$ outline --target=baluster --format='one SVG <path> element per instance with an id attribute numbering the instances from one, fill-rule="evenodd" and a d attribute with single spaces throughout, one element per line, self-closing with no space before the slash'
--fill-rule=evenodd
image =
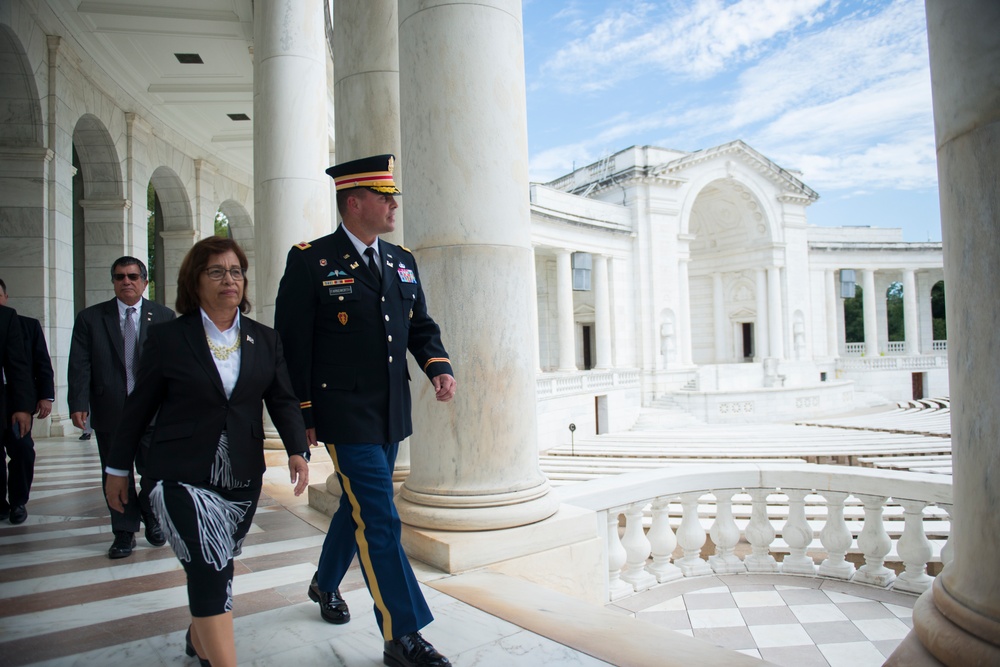
<path id="1" fill-rule="evenodd" d="M 951 536 L 952 515 L 951 514 L 952 505 L 950 504 L 937 503 L 937 506 L 944 510 L 948 517 L 948 521 L 949 529 L 948 529 L 946 541 L 940 552 L 940 559 L 943 566 L 947 566 L 953 559 L 953 554 Z"/>
<path id="2" fill-rule="evenodd" d="M 641 591 L 649 588 L 656 583 L 656 578 L 645 570 L 651 549 L 651 544 L 645 533 L 643 525 L 643 510 L 646 502 L 630 504 L 625 510 L 626 528 L 622 543 L 627 555 L 625 569 L 620 578 L 632 585 L 634 591 Z"/>
<path id="3" fill-rule="evenodd" d="M 877 586 L 886 587 L 895 579 L 895 573 L 890 569 L 884 566 L 884 559 L 891 549 L 892 543 L 884 525 L 883 510 L 887 497 L 855 494 L 863 502 L 865 513 L 864 526 L 857 539 L 858 546 L 864 554 L 865 564 L 859 568 L 851 580 L 855 582 L 872 584 Z"/>
<path id="4" fill-rule="evenodd" d="M 724 490 L 712 491 L 716 498 L 716 516 L 710 530 L 710 534 L 716 547 L 715 555 L 710 556 L 708 560 L 714 572 L 720 574 L 745 572 L 746 568 L 734 552 L 740 537 L 740 531 L 733 518 L 732 505 L 732 498 L 736 490 L 728 489 Z"/>
<path id="5" fill-rule="evenodd" d="M 700 551 L 706 540 L 705 531 L 700 521 L 698 513 L 698 500 L 702 494 L 696 492 L 681 494 L 682 514 L 682 520 L 677 531 L 677 540 L 683 551 L 683 557 L 674 563 L 682 570 L 684 576 L 694 576 L 713 573 L 711 568 L 705 560 L 700 557 Z"/>
<path id="6" fill-rule="evenodd" d="M 785 556 L 781 564 L 781 572 L 785 574 L 802 574 L 815 575 L 816 567 L 812 558 L 806 555 L 807 548 L 811 545 L 813 538 L 813 531 L 806 518 L 804 506 L 804 499 L 810 491 L 795 489 L 782 490 L 788 496 L 789 504 L 788 518 L 782 529 L 782 538 L 789 548 L 789 554 Z"/>
<path id="7" fill-rule="evenodd" d="M 609 577 L 609 600 L 619 599 L 634 592 L 632 586 L 621 580 L 621 570 L 627 559 L 627 553 L 621 543 L 619 535 L 619 509 L 608 510 L 607 519 L 607 546 Z"/>
<path id="8" fill-rule="evenodd" d="M 932 554 L 931 546 L 924 532 L 923 519 L 923 509 L 928 505 L 924 501 L 896 499 L 904 509 L 904 531 L 897 543 L 897 551 L 905 566 L 904 572 L 899 575 L 893 585 L 893 590 L 922 593 L 932 584 L 933 578 L 926 573 L 926 565 Z"/>
<path id="9" fill-rule="evenodd" d="M 844 516 L 844 503 L 850 493 L 826 491 L 821 494 L 825 498 L 827 505 L 827 520 L 820 534 L 821 542 L 827 552 L 828 556 L 820 565 L 818 572 L 820 575 L 844 579 L 849 579 L 855 572 L 855 565 L 845 560 L 846 553 L 852 542 L 852 535 L 847 526 Z"/>
<path id="10" fill-rule="evenodd" d="M 677 541 L 671 528 L 669 518 L 669 498 L 657 498 L 652 503 L 652 523 L 647 536 L 651 545 L 652 561 L 646 568 L 661 583 L 679 578 L 684 575 L 677 566 L 670 562 L 674 551 L 677 545 Z"/>
<path id="11" fill-rule="evenodd" d="M 746 569 L 751 572 L 778 572 L 778 565 L 774 557 L 769 553 L 770 545 L 775 539 L 775 531 L 768 517 L 767 499 L 770 492 L 765 489 L 751 489 L 750 493 L 752 500 L 752 509 L 751 518 L 744 533 L 752 548 L 752 552 L 744 561 Z"/>

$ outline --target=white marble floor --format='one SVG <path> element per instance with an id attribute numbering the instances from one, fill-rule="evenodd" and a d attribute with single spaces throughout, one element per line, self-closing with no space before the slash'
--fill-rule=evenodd
<path id="1" fill-rule="evenodd" d="M 649 664 L 680 664 L 652 651 L 629 653 L 614 648 L 619 641 L 696 648 L 706 642 L 734 651 L 721 654 L 739 662 L 757 657 L 772 665 L 878 665 L 908 629 L 909 596 L 890 599 L 815 579 L 777 582 L 744 576 L 710 577 L 662 586 L 601 609 L 535 592 L 517 595 L 503 607 L 482 602 L 501 595 L 482 585 L 474 595 L 446 594 L 462 587 L 444 585 L 462 579 L 413 563 L 436 619 L 423 634 L 458 666 Z M 101 493 L 95 443 L 66 438 L 38 440 L 35 483 L 26 523 L 16 526 L 0 521 L 0 666 L 26 665 L 195 665 L 183 652 L 183 636 L 188 623 L 184 574 L 168 547 L 152 548 L 140 536 L 133 556 L 112 562 L 105 554 L 112 540 Z M 237 564 L 234 586 L 238 654 L 241 665 L 381 665 L 381 641 L 361 572 L 354 567 L 341 587 L 354 617 L 344 627 L 325 624 L 305 593 L 323 542 L 326 518 L 289 493 L 286 469 L 277 464 L 268 470 L 261 506 Z M 322 481 L 331 469 L 321 454 L 313 463 L 313 481 Z M 549 613 L 547 624 L 527 612 Z M 599 633 L 615 628 L 605 641 Z"/>

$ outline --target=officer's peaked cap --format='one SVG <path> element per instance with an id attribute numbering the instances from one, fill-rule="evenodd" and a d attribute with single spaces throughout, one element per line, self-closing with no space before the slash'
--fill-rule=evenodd
<path id="1" fill-rule="evenodd" d="M 333 166 L 324 171 L 334 179 L 337 191 L 359 187 L 364 187 L 381 194 L 401 194 L 394 181 L 393 174 L 395 159 L 392 154 L 383 154 L 354 160 Z"/>

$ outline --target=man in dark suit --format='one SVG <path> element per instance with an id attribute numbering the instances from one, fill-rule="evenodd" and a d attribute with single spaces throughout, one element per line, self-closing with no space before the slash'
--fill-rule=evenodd
<path id="1" fill-rule="evenodd" d="M 116 298 L 87 308 L 78 314 L 73 330 L 68 367 L 68 404 L 74 426 L 83 429 L 90 414 L 92 429 L 96 435 L 102 470 L 102 488 L 106 481 L 107 459 L 114 432 L 121 420 L 126 397 L 131 391 L 138 373 L 139 353 L 150 325 L 174 319 L 174 311 L 141 297 L 148 283 L 146 266 L 139 259 L 127 256 L 117 259 L 110 270 Z M 166 540 L 149 506 L 148 495 L 154 483 L 142 479 L 138 495 L 135 488 L 134 475 L 130 470 L 129 500 L 123 513 L 109 508 L 114 539 L 108 553 L 111 559 L 130 556 L 135 545 L 134 535 L 140 528 L 140 518 L 145 525 L 145 537 L 152 546 L 162 546 Z M 141 452 L 136 465 L 141 476 L 143 472 Z"/>
<path id="2" fill-rule="evenodd" d="M 33 477 L 35 456 L 34 443 L 29 430 L 23 433 L 19 427 L 16 433 L 12 423 L 6 421 L 2 436 L 3 448 L 10 460 L 6 466 L 0 462 L 0 518 L 7 514 L 12 524 L 22 524 L 27 518 L 26 506 Z M 31 380 L 28 386 L 33 413 L 42 419 L 49 416 L 54 398 L 54 374 L 42 329 L 39 320 L 23 316 L 17 316 L 22 332 L 22 345 L 25 356 L 30 366 Z M 8 299 L 7 285 L 0 278 L 0 306 L 6 306 Z M 12 403 L 17 399 L 8 395 L 8 401 Z"/>
<path id="3" fill-rule="evenodd" d="M 322 619 L 332 623 L 345 623 L 351 618 L 338 588 L 356 552 L 375 604 L 375 613 L 384 637 L 384 661 L 390 665 L 450 665 L 417 631 L 433 619 L 400 542 L 400 522 L 393 500 L 392 474 L 399 442 L 412 433 L 407 349 L 433 384 L 439 402 L 453 398 L 456 384 L 437 324 L 429 317 L 413 254 L 405 248 L 380 240 L 377 235 L 393 231 L 397 189 L 393 179 L 394 156 L 382 155 L 337 165 L 326 172 L 334 178 L 342 224 L 333 234 L 291 248 L 278 290 L 274 325 L 281 335 L 295 392 L 299 398 L 310 444 L 326 443 L 344 491 L 325 540 L 317 573 L 309 587 L 309 597 L 320 604 Z"/>
<path id="4" fill-rule="evenodd" d="M 31 368 L 24 350 L 23 333 L 16 311 L 0 304 L 0 367 L 3 384 L 0 394 L 0 416 L 4 417 L 4 428 L 9 424 L 18 438 L 30 433 L 31 425 L 31 413 L 34 408 L 31 375 Z M 10 507 L 0 514 L 0 519 L 7 519 L 10 515 Z"/>

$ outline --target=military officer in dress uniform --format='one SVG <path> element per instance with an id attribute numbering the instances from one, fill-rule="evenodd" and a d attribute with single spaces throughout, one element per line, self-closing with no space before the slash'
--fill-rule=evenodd
<path id="1" fill-rule="evenodd" d="M 448 401 L 455 395 L 456 381 L 436 323 L 429 317 L 416 263 L 410 251 L 377 238 L 394 230 L 397 188 L 393 178 L 394 156 L 380 155 L 336 165 L 326 170 L 336 183 L 337 207 L 343 222 L 333 234 L 291 247 L 276 298 L 275 327 L 281 336 L 294 389 L 299 398 L 310 444 L 325 442 L 343 489 L 340 505 L 332 519 L 308 597 L 320 604 L 322 619 L 332 623 L 346 623 L 351 617 L 338 587 L 356 553 L 374 603 L 375 615 L 384 636 L 384 664 L 406 667 L 451 664 L 417 632 L 433 619 L 400 542 L 400 520 L 393 501 L 392 475 L 399 442 L 411 434 L 411 403 L 406 355 L 408 349 L 434 387 L 437 400 Z"/>

